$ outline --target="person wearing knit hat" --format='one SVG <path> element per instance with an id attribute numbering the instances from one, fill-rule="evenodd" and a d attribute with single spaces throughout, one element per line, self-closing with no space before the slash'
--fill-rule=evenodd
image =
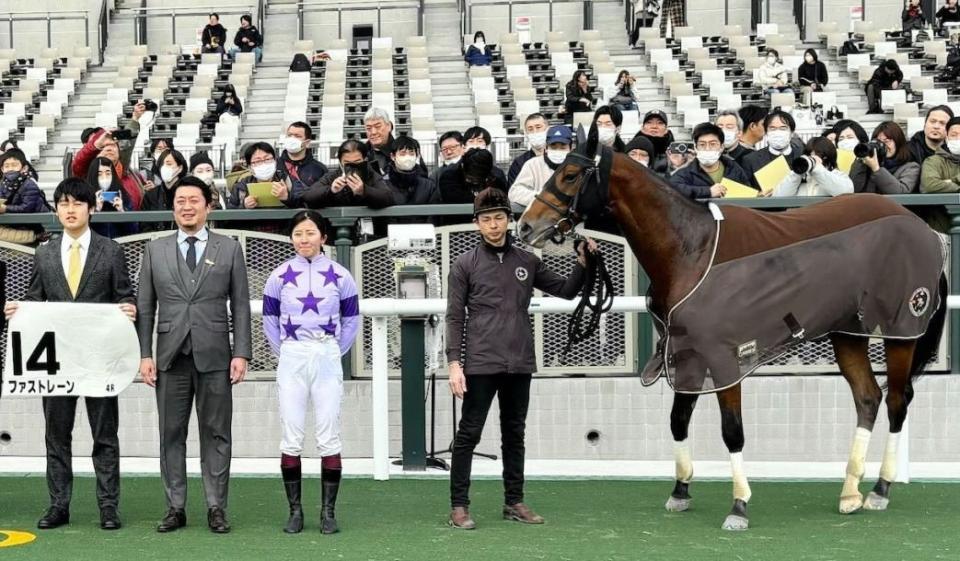
<path id="1" fill-rule="evenodd" d="M 654 148 L 649 139 L 643 136 L 636 136 L 625 146 L 625 151 L 630 158 L 646 167 L 650 167 L 650 161 L 654 153 Z"/>
<path id="2" fill-rule="evenodd" d="M 647 112 L 644 116 L 641 129 L 633 138 L 645 137 L 651 142 L 654 148 L 654 153 L 650 154 L 650 168 L 656 172 L 664 175 L 668 172 L 667 150 L 674 141 L 674 137 L 668 126 L 668 117 L 662 110 L 655 109 Z"/>
<path id="3" fill-rule="evenodd" d="M 206 151 L 201 151 L 193 154 L 190 159 L 189 164 L 189 173 L 202 181 L 210 187 L 214 194 L 214 201 L 213 205 L 215 209 L 220 209 L 225 208 L 225 202 L 223 194 L 214 184 L 215 174 L 216 167 Z"/>
<path id="4" fill-rule="evenodd" d="M 441 174 L 438 187 L 440 191 L 441 202 L 445 204 L 469 204 L 473 203 L 475 195 L 487 187 L 495 187 L 506 192 L 506 182 L 502 171 L 494 165 L 494 156 L 488 149 L 471 148 L 464 155 L 456 166 L 451 166 Z"/>
<path id="5" fill-rule="evenodd" d="M 446 353 L 451 393 L 463 400 L 461 417 L 452 448 L 450 479 L 451 510 L 448 524 L 457 529 L 471 530 L 477 527 L 469 511 L 470 477 L 473 453 L 480 440 L 492 401 L 498 396 L 501 427 L 504 490 L 503 519 L 527 524 L 543 524 L 544 520 L 524 502 L 524 439 L 532 376 L 537 364 L 528 308 L 534 289 L 570 300 L 579 293 L 584 280 L 585 250 L 595 251 L 597 245 L 591 240 L 578 246 L 578 261 L 567 278 L 549 270 L 537 256 L 514 245 L 509 231 L 510 203 L 505 192 L 495 188 L 485 188 L 476 195 L 474 203 L 474 221 L 480 232 L 479 245 L 456 258 L 449 275 L 446 320 Z"/>

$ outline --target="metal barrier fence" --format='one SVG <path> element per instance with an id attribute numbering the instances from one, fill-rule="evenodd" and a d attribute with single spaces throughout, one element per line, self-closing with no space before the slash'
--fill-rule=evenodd
<path id="1" fill-rule="evenodd" d="M 651 354 L 656 336 L 648 316 L 610 313 L 595 338 L 574 348 L 565 364 L 560 363 L 567 317 L 563 314 L 539 314 L 533 320 L 540 375 L 618 375 L 636 372 Z M 334 226 L 327 253 L 354 273 L 362 299 L 396 297 L 393 259 L 404 256 L 388 254 L 383 238 L 355 246 L 356 223 L 362 216 L 385 221 L 398 217 L 469 216 L 473 209 L 468 205 L 438 205 L 425 207 L 393 207 L 381 210 L 353 207 L 326 209 L 322 211 Z M 240 240 L 246 254 L 252 300 L 259 300 L 266 276 L 293 253 L 286 236 L 249 231 L 219 230 Z M 607 256 L 617 296 L 644 296 L 649 282 L 621 237 L 596 233 L 596 237 Z M 893 198 L 919 212 L 948 218 L 950 226 L 950 257 L 947 276 L 952 279 L 960 278 L 960 195 L 902 195 Z M 835 372 L 833 353 L 828 341 L 803 344 L 759 372 L 769 374 Z M 478 242 L 471 224 L 438 227 L 435 251 L 425 254 L 439 269 L 440 297 L 445 296 L 448 266 L 458 256 Z M 10 300 L 23 297 L 28 285 L 33 249 L 0 242 L 0 259 L 8 264 L 7 295 Z M 934 370 L 960 370 L 960 363 L 949 359 L 960 355 L 960 311 L 953 310 Z M 214 211 L 209 218 L 220 224 L 232 221 L 285 220 L 297 211 L 288 209 Z M 352 376 L 369 377 L 372 362 L 371 323 L 365 318 L 362 338 L 357 342 L 348 369 Z M 255 318 L 253 328 L 256 341 L 251 371 L 262 377 L 272 377 L 276 364 L 263 339 L 259 317 Z M 169 212 L 130 212 L 95 214 L 93 222 L 170 222 L 173 218 Z M 130 271 L 136 283 L 143 247 L 147 240 L 170 233 L 159 232 L 118 239 L 125 249 Z M 550 268 L 564 275 L 573 264 L 572 248 L 548 246 L 540 254 Z M 736 201 L 740 205 L 771 209 L 805 206 L 821 199 L 795 198 Z M 5 215 L 0 216 L 0 225 L 42 224 L 52 230 L 58 229 L 54 215 Z M 870 357 L 877 370 L 883 370 L 883 345 L 871 344 Z M 399 368 L 399 352 L 392 352 L 390 373 Z M 951 284 L 951 294 L 960 294 L 959 284 Z M 394 338 L 391 348 L 400 349 Z"/>
<path id="2" fill-rule="evenodd" d="M 6 14 L 8 26 L 8 48 L 14 49 L 14 23 L 19 22 L 27 22 L 46 21 L 46 29 L 47 49 L 52 47 L 53 21 L 67 21 L 82 20 L 84 24 L 84 46 L 90 46 L 90 12 L 86 10 L 60 10 L 56 11 L 36 11 L 10 12 Z M 102 11 L 99 17 L 103 16 Z"/>

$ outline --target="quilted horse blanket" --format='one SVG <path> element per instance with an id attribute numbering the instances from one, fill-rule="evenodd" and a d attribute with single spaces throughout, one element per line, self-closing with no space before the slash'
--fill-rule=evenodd
<path id="1" fill-rule="evenodd" d="M 726 205 L 716 220 L 717 230 L 711 263 L 695 288 L 661 318 L 654 315 L 660 337 L 656 352 L 640 375 L 647 386 L 664 374 L 675 391 L 682 393 L 710 393 L 735 385 L 757 368 L 783 354 L 793 346 L 837 332 L 881 338 L 918 338 L 924 333 L 939 302 L 939 281 L 946 259 L 946 240 L 905 208 L 877 194 L 840 195 L 828 201 L 784 212 L 766 212 Z"/>

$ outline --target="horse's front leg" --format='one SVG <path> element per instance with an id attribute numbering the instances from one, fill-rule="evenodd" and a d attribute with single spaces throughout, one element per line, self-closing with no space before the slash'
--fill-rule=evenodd
<path id="1" fill-rule="evenodd" d="M 729 451 L 732 471 L 733 489 L 733 505 L 721 528 L 725 530 L 746 530 L 749 526 L 747 511 L 747 504 L 751 496 L 751 492 L 744 468 L 742 452 L 745 440 L 743 430 L 741 406 L 741 386 L 738 384 L 730 388 L 717 393 L 720 407 L 723 439 Z"/>
<path id="2" fill-rule="evenodd" d="M 689 492 L 689 485 L 693 476 L 693 466 L 688 437 L 689 426 L 698 397 L 698 395 L 675 393 L 670 419 L 671 430 L 674 440 L 675 471 L 676 475 L 675 487 L 665 506 L 668 511 L 675 512 L 685 511 L 689 508 L 691 499 Z"/>

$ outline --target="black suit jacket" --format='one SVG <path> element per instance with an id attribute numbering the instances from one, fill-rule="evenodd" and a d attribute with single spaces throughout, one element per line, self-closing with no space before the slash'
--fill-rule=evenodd
<path id="1" fill-rule="evenodd" d="M 135 304 L 136 300 L 129 276 L 123 252 L 119 244 L 92 231 L 91 239 L 80 282 L 77 296 L 73 297 L 70 292 L 60 253 L 62 235 L 55 237 L 49 242 L 38 247 L 35 254 L 30 286 L 24 298 L 25 301 L 75 302 L 96 303 L 128 303 Z"/>

